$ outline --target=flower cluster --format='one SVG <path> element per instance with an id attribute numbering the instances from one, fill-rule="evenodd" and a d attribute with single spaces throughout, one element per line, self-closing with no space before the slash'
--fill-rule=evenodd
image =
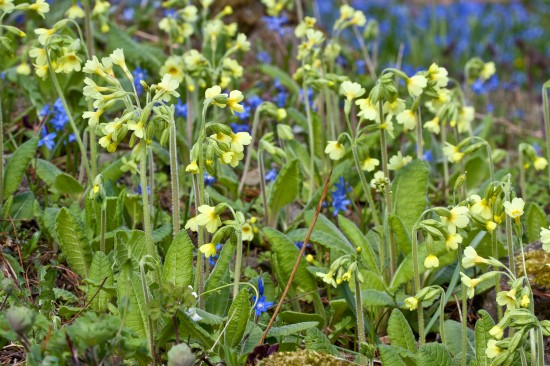
<path id="1" fill-rule="evenodd" d="M 323 282 L 331 285 L 335 288 L 343 282 L 349 282 L 354 274 L 358 277 L 355 278 L 360 282 L 364 282 L 364 277 L 358 267 L 360 258 L 361 247 L 356 247 L 356 253 L 352 255 L 345 255 L 335 260 L 331 265 L 327 273 L 317 271 L 316 276 L 322 278 Z"/>

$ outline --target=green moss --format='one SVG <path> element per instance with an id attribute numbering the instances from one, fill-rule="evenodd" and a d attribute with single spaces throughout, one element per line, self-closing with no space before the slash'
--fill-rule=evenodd
<path id="1" fill-rule="evenodd" d="M 300 350 L 293 352 L 282 352 L 273 354 L 268 358 L 261 361 L 258 365 L 265 366 L 318 366 L 322 365 L 327 366 L 339 366 L 348 365 L 349 363 L 344 360 L 338 359 L 328 354 L 315 352 L 308 350 Z"/>
<path id="2" fill-rule="evenodd" d="M 542 250 L 534 250 L 525 253 L 526 266 L 530 283 L 538 288 L 545 289 L 550 289 L 550 267 L 545 264 L 550 263 L 550 254 Z M 521 256 L 516 256 L 516 262 L 517 272 L 521 277 L 523 274 L 523 268 Z"/>

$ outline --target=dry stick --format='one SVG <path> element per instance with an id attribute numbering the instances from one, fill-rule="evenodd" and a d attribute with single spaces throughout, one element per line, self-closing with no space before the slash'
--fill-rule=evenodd
<path id="1" fill-rule="evenodd" d="M 332 169 L 331 169 L 325 183 L 321 198 L 317 206 L 313 220 L 308 230 L 307 234 L 296 261 L 293 269 L 284 291 L 274 312 L 261 338 L 258 343 L 258 346 L 263 344 L 269 330 L 272 326 L 278 314 L 289 291 L 291 285 L 295 276 L 302 257 L 305 251 L 307 245 L 318 217 L 328 190 L 329 185 L 332 173 Z"/>

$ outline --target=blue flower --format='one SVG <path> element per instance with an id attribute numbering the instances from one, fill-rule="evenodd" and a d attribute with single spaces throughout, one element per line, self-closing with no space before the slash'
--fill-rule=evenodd
<path id="1" fill-rule="evenodd" d="M 59 97 L 54 103 L 50 111 L 53 116 L 50 121 L 55 130 L 60 131 L 64 129 L 66 125 L 69 121 L 69 118 L 65 110 L 62 102 Z"/>
<path id="2" fill-rule="evenodd" d="M 423 155 L 422 160 L 430 162 L 433 162 L 433 154 L 431 150 L 426 150 Z"/>
<path id="3" fill-rule="evenodd" d="M 216 255 L 214 256 L 209 257 L 209 263 L 212 267 L 215 266 L 216 262 L 216 261 L 219 257 L 219 252 L 220 252 L 222 248 L 222 244 L 217 244 L 216 247 Z"/>
<path id="4" fill-rule="evenodd" d="M 259 51 L 256 56 L 258 61 L 261 63 L 266 64 L 270 64 L 272 61 L 272 59 L 270 55 L 267 51 Z"/>
<path id="5" fill-rule="evenodd" d="M 132 73 L 134 80 L 134 85 L 139 96 L 143 93 L 143 88 L 140 82 L 142 80 L 144 80 L 148 78 L 148 71 L 138 66 L 134 69 Z"/>
<path id="6" fill-rule="evenodd" d="M 351 202 L 347 197 L 347 192 L 351 190 L 351 187 L 347 187 L 343 177 L 340 177 L 339 182 L 335 184 L 336 190 L 331 192 L 332 196 L 332 206 L 334 210 L 333 215 L 335 218 L 340 211 L 346 211 L 348 206 Z"/>
<path id="7" fill-rule="evenodd" d="M 294 242 L 294 245 L 300 250 L 302 249 L 303 245 L 304 242 L 302 241 L 296 241 L 298 242 Z M 311 247 L 312 246 L 309 243 L 306 245 L 306 249 Z"/>
<path id="8" fill-rule="evenodd" d="M 280 108 L 284 107 L 286 105 L 288 94 L 286 91 L 282 90 L 276 95 L 274 102 L 275 100 L 276 105 Z"/>
<path id="9" fill-rule="evenodd" d="M 244 105 L 243 108 L 243 112 L 238 112 L 234 113 L 242 120 L 245 120 L 249 118 L 250 117 L 251 107 L 246 105 Z"/>
<path id="10" fill-rule="evenodd" d="M 263 101 L 263 99 L 256 95 L 252 95 L 247 98 L 248 102 L 248 103 L 252 109 L 256 110 Z"/>
<path id="11" fill-rule="evenodd" d="M 245 124 L 231 123 L 230 122 L 230 126 L 234 133 L 243 132 L 250 132 L 250 130 L 249 126 Z"/>
<path id="12" fill-rule="evenodd" d="M 258 288 L 259 296 L 263 296 L 264 294 L 264 286 L 263 282 L 262 277 L 259 277 L 258 280 Z"/>
<path id="13" fill-rule="evenodd" d="M 54 132 L 53 132 L 43 136 L 39 141 L 38 144 L 39 147 L 44 145 L 47 149 L 51 151 L 55 145 L 55 143 L 54 139 L 56 138 L 57 134 Z"/>
<path id="14" fill-rule="evenodd" d="M 205 185 L 210 186 L 216 182 L 216 178 L 211 175 L 207 173 L 205 173 L 204 176 L 204 181 Z"/>
<path id="15" fill-rule="evenodd" d="M 128 22 L 132 21 L 134 18 L 135 12 L 133 7 L 126 7 L 122 12 L 122 16 L 121 14 L 122 19 Z"/>
<path id="16" fill-rule="evenodd" d="M 258 300 L 254 308 L 255 310 L 255 314 L 258 318 L 261 314 L 265 312 L 274 305 L 274 302 L 268 302 L 265 300 L 265 296 L 261 296 Z M 256 302 L 256 297 L 254 296 L 252 301 Z"/>
<path id="17" fill-rule="evenodd" d="M 187 118 L 188 108 L 187 103 L 183 103 L 181 99 L 182 98 L 179 98 L 175 107 L 175 113 L 177 117 L 180 117 Z"/>
<path id="18" fill-rule="evenodd" d="M 138 186 L 136 190 L 136 193 L 140 195 L 142 194 L 142 188 L 141 184 L 138 184 Z M 146 191 L 147 189 L 147 194 L 149 195 L 151 194 L 150 187 L 151 186 L 147 186 Z"/>
<path id="19" fill-rule="evenodd" d="M 285 34 L 284 25 L 288 22 L 288 18 L 285 16 L 275 17 L 274 15 L 273 17 L 269 16 L 265 16 L 261 18 L 264 22 L 266 26 L 271 32 L 275 32 L 278 33 L 281 37 Z"/>
<path id="20" fill-rule="evenodd" d="M 275 180 L 278 175 L 278 171 L 273 168 L 272 169 L 268 171 L 265 175 L 265 179 L 266 183 L 268 183 Z"/>

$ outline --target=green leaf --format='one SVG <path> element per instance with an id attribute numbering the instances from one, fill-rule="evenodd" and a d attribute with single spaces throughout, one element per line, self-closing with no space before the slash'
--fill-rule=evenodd
<path id="1" fill-rule="evenodd" d="M 210 348 L 214 345 L 215 341 L 212 337 L 210 333 L 203 328 L 196 322 L 191 319 L 183 312 L 179 312 L 180 328 L 179 328 L 181 333 L 182 331 L 184 336 L 189 336 L 195 339 L 199 340 L 200 344 L 205 348 Z"/>
<path id="2" fill-rule="evenodd" d="M 290 75 L 281 69 L 276 66 L 269 64 L 262 64 L 259 68 L 261 72 L 269 76 L 274 79 L 279 79 L 282 85 L 283 85 L 293 93 L 295 94 L 299 94 L 300 88 L 299 86 L 293 79 Z"/>
<path id="3" fill-rule="evenodd" d="M 534 242 L 540 239 L 540 233 L 541 227 L 547 227 L 547 223 L 546 216 L 543 210 L 535 203 L 528 203 L 525 212 L 525 233 L 529 242 Z"/>
<path id="4" fill-rule="evenodd" d="M 338 215 L 338 224 L 340 228 L 354 246 L 359 247 L 362 249 L 361 253 L 362 257 L 365 262 L 366 266 L 370 271 L 378 273 L 380 272 L 378 262 L 375 254 L 370 244 L 365 236 L 362 232 L 353 222 L 341 215 Z"/>
<path id="5" fill-rule="evenodd" d="M 245 339 L 241 351 L 244 354 L 248 354 L 252 352 L 258 344 L 263 334 L 263 330 L 259 326 L 253 322 L 249 321 L 245 333 Z"/>
<path id="6" fill-rule="evenodd" d="M 146 241 L 144 232 L 139 230 L 132 230 L 129 237 L 128 242 L 128 257 L 137 265 L 141 260 L 147 253 Z"/>
<path id="7" fill-rule="evenodd" d="M 330 354 L 334 356 L 339 356 L 339 353 L 335 346 L 331 344 L 329 340 L 324 333 L 322 333 L 317 327 L 312 327 L 307 330 L 305 340 L 306 349 Z"/>
<path id="8" fill-rule="evenodd" d="M 388 321 L 388 334 L 390 341 L 392 345 L 396 345 L 404 348 L 412 352 L 416 352 L 417 346 L 415 338 L 412 330 L 408 322 L 402 312 L 398 309 L 394 309 Z"/>
<path id="9" fill-rule="evenodd" d="M 72 269 L 84 279 L 88 278 L 91 259 L 91 251 L 90 246 L 84 234 L 82 227 L 74 215 L 67 208 L 62 208 L 59 212 L 56 219 L 56 230 L 60 247 L 67 260 Z"/>
<path id="10" fill-rule="evenodd" d="M 192 284 L 193 278 L 193 251 L 194 247 L 187 233 L 187 231 L 183 230 L 174 238 L 167 252 L 164 264 L 163 273 L 163 279 L 165 283 L 169 282 L 178 287 L 186 287 Z"/>
<path id="11" fill-rule="evenodd" d="M 221 252 L 217 261 L 211 273 L 206 282 L 205 287 L 205 292 L 213 290 L 221 286 L 222 284 L 222 280 L 227 271 L 228 271 L 229 265 L 234 254 L 236 249 L 235 245 L 231 244 L 231 242 L 227 242 L 227 243 L 223 245 Z"/>
<path id="12" fill-rule="evenodd" d="M 447 320 L 444 322 L 445 336 L 445 344 L 452 355 L 456 355 L 461 353 L 461 349 L 462 329 L 461 323 L 451 320 Z M 474 343 L 475 345 L 475 336 L 474 331 L 467 327 L 467 346 L 466 348 L 467 354 L 473 357 L 475 356 Z"/>
<path id="13" fill-rule="evenodd" d="M 107 256 L 103 252 L 99 251 L 94 254 L 94 256 L 90 268 L 90 273 L 88 278 L 89 282 L 87 290 L 86 302 L 89 303 L 92 309 L 98 312 L 102 312 L 106 311 L 113 295 L 105 289 L 113 288 L 114 280 L 110 262 Z M 103 282 L 105 281 L 101 289 L 98 288 Z"/>
<path id="14" fill-rule="evenodd" d="M 114 259 L 119 268 L 125 263 L 129 260 L 128 247 L 128 240 L 129 236 L 127 232 L 123 231 L 120 231 L 115 234 L 114 251 Z"/>
<path id="15" fill-rule="evenodd" d="M 490 361 L 487 357 L 485 351 L 486 353 L 487 343 L 492 337 L 489 333 L 490 330 L 495 324 L 492 318 L 489 313 L 484 310 L 479 310 L 479 314 L 482 316 L 476 321 L 475 328 L 475 341 L 477 366 L 490 366 Z"/>
<path id="16" fill-rule="evenodd" d="M 414 160 L 401 169 L 396 176 L 391 186 L 393 207 L 392 210 L 402 221 L 408 231 L 411 231 L 414 224 L 425 209 L 427 203 L 428 183 L 428 169 L 425 163 L 419 160 Z"/>
<path id="17" fill-rule="evenodd" d="M 140 277 L 136 272 L 129 280 L 122 275 L 120 275 L 117 281 L 118 289 L 118 306 L 121 314 L 121 318 L 125 320 L 125 325 L 136 333 L 137 336 L 143 339 L 149 339 L 149 331 L 146 304 Z M 147 342 L 148 348 L 149 346 L 149 342 Z"/>
<path id="18" fill-rule="evenodd" d="M 362 291 L 362 302 L 363 306 L 396 306 L 395 302 L 392 297 L 385 292 L 371 289 L 366 290 Z"/>
<path id="19" fill-rule="evenodd" d="M 42 159 L 36 159 L 35 167 L 37 176 L 42 180 L 43 180 L 46 185 L 50 187 L 54 187 L 57 176 L 63 173 L 57 166 L 46 160 Z"/>
<path id="20" fill-rule="evenodd" d="M 292 160 L 284 165 L 275 180 L 269 192 L 268 203 L 270 214 L 270 219 L 271 223 L 275 223 L 278 215 L 281 209 L 288 204 L 294 202 L 300 193 L 302 185 L 303 185 L 302 176 L 298 160 Z"/>
<path id="21" fill-rule="evenodd" d="M 406 364 L 392 346 L 387 345 L 383 344 L 379 344 L 378 346 L 380 354 L 381 361 L 383 365 L 402 366 L 407 366 Z"/>
<path id="22" fill-rule="evenodd" d="M 267 239 L 271 245 L 271 249 L 275 254 L 278 262 L 282 271 L 279 273 L 285 281 L 278 285 L 284 289 L 292 271 L 299 254 L 299 251 L 291 240 L 284 234 L 272 228 L 265 228 L 263 231 Z M 317 285 L 316 281 L 307 269 L 305 259 L 301 258 L 292 286 L 304 293 L 317 292 Z"/>
<path id="23" fill-rule="evenodd" d="M 33 193 L 29 191 L 14 196 L 13 201 L 11 205 L 10 212 L 11 219 L 18 220 L 32 220 L 35 216 L 34 211 L 34 207 L 35 199 Z"/>
<path id="24" fill-rule="evenodd" d="M 402 220 L 397 216 L 393 214 L 388 217 L 388 222 L 392 230 L 395 234 L 396 238 L 396 242 L 399 247 L 404 255 L 410 254 L 412 247 L 410 233 L 405 226 Z"/>
<path id="25" fill-rule="evenodd" d="M 247 326 L 248 319 L 250 315 L 251 309 L 249 298 L 248 289 L 243 288 L 234 300 L 229 310 L 227 323 L 225 327 L 224 340 L 224 345 L 231 347 L 236 347 L 241 341 Z"/>
<path id="26" fill-rule="evenodd" d="M 65 173 L 62 173 L 56 176 L 54 186 L 58 192 L 71 195 L 72 194 L 78 194 L 83 193 L 84 189 L 80 183 L 72 176 Z"/>
<path id="27" fill-rule="evenodd" d="M 274 327 L 270 329 L 268 333 L 268 337 L 277 337 L 293 335 L 317 326 L 320 323 L 316 322 L 303 322 L 295 324 L 283 325 L 278 327 Z"/>
<path id="28" fill-rule="evenodd" d="M 19 187 L 25 172 L 32 159 L 36 155 L 37 145 L 39 140 L 38 137 L 33 137 L 18 147 L 6 164 L 4 174 L 4 197 L 7 197 L 15 192 Z"/>
<path id="29" fill-rule="evenodd" d="M 451 361 L 450 356 L 448 351 L 444 344 L 438 343 L 432 342 L 434 343 L 428 343 L 421 346 L 418 352 L 417 363 L 418 366 L 451 366 Z"/>
<path id="30" fill-rule="evenodd" d="M 280 313 L 279 316 L 279 320 L 287 324 L 293 324 L 302 322 L 307 321 L 314 321 L 320 324 L 325 320 L 318 314 L 314 313 L 309 313 L 297 312 L 288 310 Z"/>

